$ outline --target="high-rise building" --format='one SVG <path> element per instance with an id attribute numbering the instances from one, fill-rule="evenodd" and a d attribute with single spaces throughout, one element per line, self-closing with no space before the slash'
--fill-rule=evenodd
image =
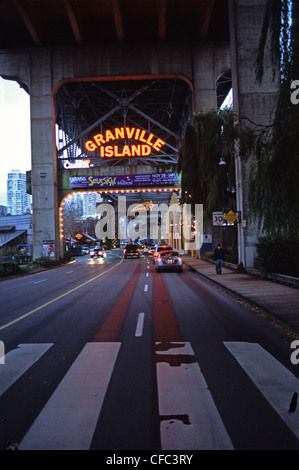
<path id="1" fill-rule="evenodd" d="M 102 202 L 102 197 L 97 193 L 87 193 L 83 194 L 83 216 L 86 217 L 96 217 L 97 213 L 96 212 L 96 206 L 98 202 Z"/>
<path id="2" fill-rule="evenodd" d="M 14 169 L 8 174 L 7 185 L 7 213 L 14 215 L 20 215 L 31 212 L 31 196 L 26 193 L 26 173 L 23 173 L 18 170 Z"/>

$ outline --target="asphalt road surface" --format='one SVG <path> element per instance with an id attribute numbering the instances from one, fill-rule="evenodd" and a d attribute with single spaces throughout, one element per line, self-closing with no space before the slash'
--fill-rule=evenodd
<path id="1" fill-rule="evenodd" d="M 290 345 L 251 309 L 214 286 L 204 281 L 191 271 L 156 273 L 151 259 L 145 256 L 135 260 L 124 260 L 120 249 L 106 254 L 104 259 L 89 259 L 89 255 L 75 259 L 77 263 L 0 281 L 0 346 L 4 354 L 0 360 L 0 449 L 14 447 L 20 450 L 93 450 L 120 451 L 183 452 L 189 455 L 199 450 L 298 450 L 299 424 L 295 395 L 298 391 L 298 366 L 292 364 Z"/>

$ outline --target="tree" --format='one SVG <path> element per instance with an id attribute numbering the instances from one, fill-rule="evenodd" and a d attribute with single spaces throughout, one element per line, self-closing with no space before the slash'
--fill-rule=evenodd
<path id="1" fill-rule="evenodd" d="M 280 83 L 278 99 L 274 121 L 272 126 L 264 129 L 257 134 L 253 149 L 254 158 L 249 181 L 249 208 L 251 216 L 257 221 L 260 228 L 270 235 L 281 235 L 293 237 L 299 237 L 299 193 L 298 189 L 299 173 L 299 150 L 298 139 L 299 117 L 299 105 L 295 105 L 290 101 L 291 84 L 293 80 L 299 79 L 299 24 L 299 3 L 288 0 L 268 0 L 266 7 L 258 54 L 256 64 L 256 74 L 257 82 L 261 84 L 263 77 L 263 62 L 266 40 L 270 33 L 273 69 L 280 69 Z M 292 23 L 290 24 L 290 12 L 292 8 Z"/>
<path id="2" fill-rule="evenodd" d="M 235 210 L 235 167 L 234 144 L 235 140 L 238 136 L 238 130 L 234 123 L 234 112 L 230 109 L 202 111 L 195 113 L 186 124 L 184 136 L 178 153 L 178 171 L 181 175 L 182 197 L 182 203 L 203 204 L 205 224 L 210 220 L 213 211 L 222 211 Z M 225 161 L 226 165 L 219 165 L 221 156 Z"/>

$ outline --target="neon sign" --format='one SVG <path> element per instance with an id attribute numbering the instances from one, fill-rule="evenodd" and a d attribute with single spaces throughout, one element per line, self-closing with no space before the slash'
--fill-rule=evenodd
<path id="1" fill-rule="evenodd" d="M 74 162 L 64 161 L 63 164 L 64 168 L 68 169 L 81 168 L 88 168 L 92 165 L 89 164 L 91 163 L 90 160 L 75 160 Z"/>
<path id="2" fill-rule="evenodd" d="M 121 128 L 116 128 L 112 131 L 108 130 L 103 134 L 97 134 L 93 136 L 92 140 L 88 140 L 85 144 L 86 149 L 90 152 L 92 152 L 99 148 L 101 158 L 108 157 L 108 158 L 115 157 L 130 157 L 139 156 L 143 157 L 149 155 L 154 148 L 158 153 L 165 144 L 165 142 L 158 138 L 156 139 L 153 134 L 139 128 L 132 127 L 119 127 Z M 137 141 L 142 143 L 139 143 L 130 145 L 126 144 L 122 146 L 116 145 L 112 145 L 110 144 L 121 139 L 125 139 Z"/>

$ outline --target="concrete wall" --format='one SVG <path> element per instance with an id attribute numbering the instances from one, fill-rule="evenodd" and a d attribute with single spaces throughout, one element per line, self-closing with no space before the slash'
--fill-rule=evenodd
<path id="1" fill-rule="evenodd" d="M 250 123 L 255 123 L 259 125 L 269 125 L 273 120 L 277 100 L 278 84 L 277 78 L 273 82 L 269 43 L 265 53 L 264 76 L 261 86 L 257 84 L 255 74 L 255 65 L 265 9 L 266 0 L 229 0 L 230 14 L 230 36 L 233 92 L 234 96 L 234 110 L 239 119 L 240 126 L 255 127 Z M 241 211 L 242 218 L 246 223 L 246 228 L 242 228 L 238 223 L 239 261 L 246 267 L 253 267 L 255 263 L 257 238 L 258 233 L 256 224 L 249 218 L 248 201 L 248 182 L 252 159 L 245 163 L 241 162 L 236 147 L 237 210 Z M 277 71 L 276 77 L 280 76 Z"/>

